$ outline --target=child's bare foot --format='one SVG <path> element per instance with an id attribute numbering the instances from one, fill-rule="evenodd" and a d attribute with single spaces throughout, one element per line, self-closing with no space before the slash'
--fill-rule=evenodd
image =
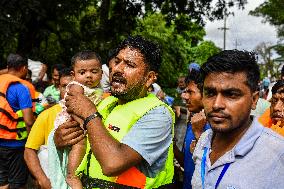
<path id="1" fill-rule="evenodd" d="M 83 189 L 83 188 L 82 184 L 80 180 L 77 176 L 73 175 L 69 174 L 71 175 L 67 175 L 66 180 L 67 184 L 73 189 Z"/>

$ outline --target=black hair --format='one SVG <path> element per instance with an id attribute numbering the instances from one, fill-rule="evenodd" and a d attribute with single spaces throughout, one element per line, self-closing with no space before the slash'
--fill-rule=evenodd
<path id="1" fill-rule="evenodd" d="M 284 92 L 284 89 L 280 91 L 277 91 L 280 89 L 284 87 L 284 80 L 279 80 L 273 85 L 272 90 L 272 94 Z"/>
<path id="2" fill-rule="evenodd" d="M 68 76 L 72 76 L 71 72 L 72 70 L 72 68 L 71 67 L 67 67 L 62 69 L 59 71 L 59 78 Z"/>
<path id="3" fill-rule="evenodd" d="M 142 37 L 142 36 L 137 35 L 135 36 L 129 36 L 119 44 L 117 48 L 112 51 L 112 53 L 110 53 L 110 57 L 109 60 L 118 54 L 120 50 L 124 49 L 127 47 L 139 50 L 142 55 L 143 55 L 144 61 L 147 64 L 150 71 L 153 71 L 157 72 L 161 64 L 162 60 L 161 55 L 161 51 L 159 45 L 153 42 Z"/>
<path id="4" fill-rule="evenodd" d="M 66 68 L 66 65 L 62 64 L 54 64 L 52 67 L 52 73 L 55 68 L 59 73 L 62 69 Z"/>
<path id="5" fill-rule="evenodd" d="M 205 78 L 208 74 L 216 72 L 215 73 L 225 72 L 230 73 L 245 72 L 247 76 L 247 84 L 251 90 L 252 92 L 257 91 L 258 83 L 260 78 L 260 74 L 259 67 L 257 63 L 256 56 L 254 52 L 243 51 L 235 50 L 225 50 L 211 57 L 201 66 L 201 70 L 202 80 L 204 81 Z"/>
<path id="6" fill-rule="evenodd" d="M 18 70 L 22 67 L 24 66 L 28 66 L 28 59 L 26 57 L 22 56 L 19 54 L 14 54 L 12 53 L 8 55 L 7 60 L 7 65 L 8 69 L 14 69 Z"/>
<path id="7" fill-rule="evenodd" d="M 31 76 L 32 76 L 32 72 L 29 68 L 28 70 L 28 74 Z"/>
<path id="8" fill-rule="evenodd" d="M 194 82 L 197 86 L 198 88 L 202 93 L 203 85 L 203 81 L 201 76 L 201 72 L 199 70 L 193 69 L 188 73 L 188 74 L 185 79 L 185 83 L 188 85 L 190 82 Z"/>
<path id="9" fill-rule="evenodd" d="M 96 52 L 89 50 L 86 50 L 79 52 L 74 55 L 71 59 L 71 65 L 74 69 L 74 66 L 76 62 L 76 61 L 81 60 L 89 60 L 93 59 L 97 60 L 101 65 L 102 63 L 101 58 Z"/>

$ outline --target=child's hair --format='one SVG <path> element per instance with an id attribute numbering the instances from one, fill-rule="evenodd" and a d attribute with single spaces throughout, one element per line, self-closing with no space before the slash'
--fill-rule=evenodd
<path id="1" fill-rule="evenodd" d="M 102 64 L 101 59 L 101 58 L 96 52 L 89 50 L 86 50 L 79 52 L 74 55 L 71 59 L 71 64 L 72 68 L 74 68 L 76 61 L 81 60 L 89 60 L 93 59 L 97 60 L 100 64 Z"/>

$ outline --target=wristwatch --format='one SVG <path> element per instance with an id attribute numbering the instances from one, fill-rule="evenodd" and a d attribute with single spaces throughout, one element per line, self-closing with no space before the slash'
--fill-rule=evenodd
<path id="1" fill-rule="evenodd" d="M 87 124 L 93 119 L 97 117 L 102 118 L 101 114 L 98 112 L 96 112 L 92 114 L 85 119 L 83 125 L 84 130 L 87 130 Z"/>

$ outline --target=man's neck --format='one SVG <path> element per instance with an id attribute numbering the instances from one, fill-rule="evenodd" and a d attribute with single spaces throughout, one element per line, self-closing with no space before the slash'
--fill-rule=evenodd
<path id="1" fill-rule="evenodd" d="M 252 121 L 250 120 L 252 119 L 248 119 L 244 125 L 242 126 L 229 132 L 215 132 L 212 139 L 211 148 L 212 152 L 210 154 L 210 160 L 212 165 L 222 156 L 227 152 L 231 150 L 240 140 L 242 137 L 246 132 L 250 126 Z"/>
<path id="2" fill-rule="evenodd" d="M 128 98 L 126 99 L 122 97 L 118 97 L 118 104 L 121 105 L 128 103 L 128 102 L 136 100 L 142 98 L 146 97 L 148 94 L 146 90 L 142 90 L 141 93 L 135 96 L 133 94 L 133 98 L 129 98 L 128 100 Z"/>
<path id="3" fill-rule="evenodd" d="M 19 71 L 13 70 L 8 70 L 8 72 L 7 73 L 17 77 L 20 78 L 21 78 L 21 73 Z"/>

